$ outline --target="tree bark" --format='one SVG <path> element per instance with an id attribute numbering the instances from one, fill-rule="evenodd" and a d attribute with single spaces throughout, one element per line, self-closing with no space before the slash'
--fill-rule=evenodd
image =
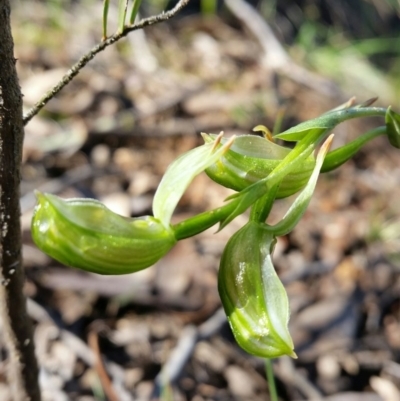
<path id="1" fill-rule="evenodd" d="M 26 311 L 26 300 L 23 293 L 24 275 L 21 256 L 21 239 L 19 193 L 21 158 L 22 154 L 23 134 L 22 96 L 18 81 L 13 53 L 13 41 L 10 24 L 10 7 L 9 0 L 0 0 L 0 315 L 8 356 L 8 377 L 12 396 L 14 401 L 40 401 L 40 392 L 38 382 L 38 369 L 34 351 L 32 332 L 32 325 Z"/>

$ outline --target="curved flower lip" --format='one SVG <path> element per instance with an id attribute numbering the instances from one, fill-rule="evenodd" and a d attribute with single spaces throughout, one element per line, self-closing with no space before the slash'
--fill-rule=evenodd
<path id="1" fill-rule="evenodd" d="M 169 251 L 176 242 L 172 229 L 165 228 L 157 219 L 149 216 L 131 219 L 120 216 L 111 211 L 98 201 L 91 199 L 76 199 L 64 200 L 54 195 L 37 192 L 38 201 L 32 221 L 32 237 L 37 246 L 43 251 L 60 262 L 69 266 L 100 274 L 125 274 L 138 271 L 154 264 Z"/>
<path id="2" fill-rule="evenodd" d="M 289 306 L 286 292 L 276 273 L 271 260 L 271 254 L 275 241 L 275 237 L 265 229 L 265 225 L 251 221 L 236 233 L 229 241 L 224 251 L 221 261 L 218 280 L 219 293 L 229 322 L 236 340 L 243 349 L 250 353 L 261 357 L 272 358 L 284 355 L 296 357 L 292 340 L 287 327 L 289 318 Z"/>

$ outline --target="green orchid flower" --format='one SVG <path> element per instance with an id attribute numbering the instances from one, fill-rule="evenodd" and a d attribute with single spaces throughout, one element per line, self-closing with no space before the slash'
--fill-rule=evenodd
<path id="1" fill-rule="evenodd" d="M 261 180 L 267 177 L 291 151 L 291 149 L 278 145 L 268 139 L 253 135 L 245 135 L 237 137 L 234 143 L 230 148 L 220 159 L 205 170 L 208 176 L 214 181 L 228 188 L 240 191 Z M 302 162 L 301 167 L 290 173 L 283 178 L 276 195 L 276 198 L 282 198 L 290 196 L 302 189 L 306 184 L 312 172 L 315 165 L 315 159 L 312 154 Z M 215 139 L 215 135 L 202 134 L 206 143 L 212 143 Z M 265 130 L 264 126 L 257 126 L 256 130 Z"/>
<path id="2" fill-rule="evenodd" d="M 38 203 L 35 209 L 32 224 L 32 236 L 37 246 L 46 253 L 63 264 L 100 274 L 123 274 L 135 272 L 150 266 L 156 262 L 170 250 L 176 242 L 173 231 L 167 228 L 158 220 L 150 216 L 146 216 L 138 218 L 125 218 L 114 213 L 98 201 L 90 199 L 76 199 L 64 200 L 54 195 L 37 193 Z"/>
<path id="3" fill-rule="evenodd" d="M 271 256 L 275 242 L 275 236 L 265 228 L 264 224 L 251 221 L 230 238 L 221 258 L 218 280 L 219 293 L 229 322 L 236 340 L 245 351 L 251 354 L 266 358 L 273 358 L 284 355 L 295 357 L 293 342 L 287 327 L 289 318 L 289 306 L 286 292 L 276 273 L 272 263 Z"/>

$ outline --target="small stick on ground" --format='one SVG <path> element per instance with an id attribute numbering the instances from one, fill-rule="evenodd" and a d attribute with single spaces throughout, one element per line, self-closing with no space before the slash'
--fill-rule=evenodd
<path id="1" fill-rule="evenodd" d="M 95 356 L 95 362 L 94 367 L 99 377 L 102 386 L 105 393 L 110 401 L 120 401 L 114 389 L 111 381 L 107 373 L 103 363 L 99 345 L 97 333 L 93 330 L 89 332 L 88 339 L 88 343 L 93 352 Z"/>
<path id="2" fill-rule="evenodd" d="M 198 327 L 190 325 L 185 327 L 181 335 L 175 348 L 154 381 L 155 385 L 150 399 L 158 399 L 164 387 L 174 383 L 178 379 L 181 374 L 183 369 L 190 358 L 197 342 L 208 338 L 217 333 L 226 322 L 226 316 L 223 309 L 220 308 L 205 322 Z"/>

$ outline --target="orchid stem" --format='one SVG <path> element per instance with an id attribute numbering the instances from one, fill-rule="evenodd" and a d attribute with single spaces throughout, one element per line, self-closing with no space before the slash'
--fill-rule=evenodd
<path id="1" fill-rule="evenodd" d="M 267 380 L 269 388 L 270 397 L 271 401 L 278 401 L 278 396 L 276 386 L 273 369 L 272 364 L 272 359 L 265 359 L 265 368 Z"/>

